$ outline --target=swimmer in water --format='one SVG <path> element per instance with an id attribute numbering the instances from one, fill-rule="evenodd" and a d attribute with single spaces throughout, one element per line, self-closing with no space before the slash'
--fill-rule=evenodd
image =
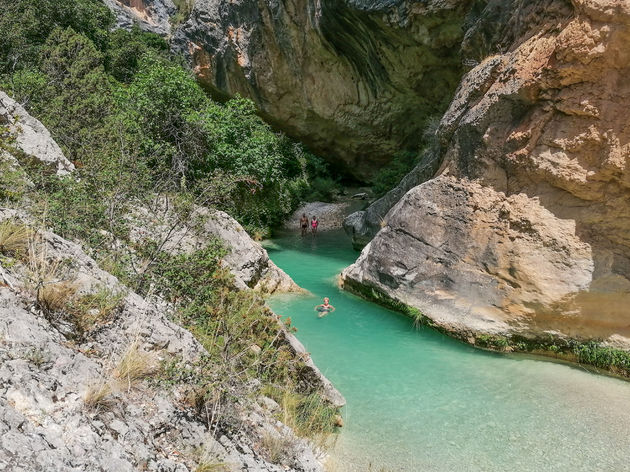
<path id="1" fill-rule="evenodd" d="M 324 303 L 316 306 L 315 310 L 321 313 L 317 316 L 321 318 L 325 316 L 329 313 L 335 311 L 335 307 L 330 304 L 329 302 L 329 298 L 325 296 L 324 301 Z"/>

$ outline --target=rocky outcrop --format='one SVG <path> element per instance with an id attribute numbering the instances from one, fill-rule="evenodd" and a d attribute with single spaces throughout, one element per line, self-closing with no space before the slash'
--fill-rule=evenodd
<path id="1" fill-rule="evenodd" d="M 266 293 L 299 291 L 301 290 L 286 273 L 276 266 L 270 259 L 265 249 L 251 238 L 240 224 L 226 213 L 218 210 L 212 210 L 196 205 L 190 213 L 185 213 L 185 221 L 183 215 L 176 212 L 168 198 L 161 197 L 156 199 L 152 207 L 138 207 L 128 217 L 131 239 L 137 243 L 150 241 L 171 254 L 191 253 L 206 247 L 213 240 L 218 238 L 228 248 L 228 254 L 223 258 L 223 262 L 235 276 L 235 284 L 240 289 L 250 288 Z"/>
<path id="2" fill-rule="evenodd" d="M 630 131 L 624 111 L 630 106 L 630 87 L 626 78 L 630 70 L 630 5 L 611 0 L 549 0 L 530 2 L 488 2 L 499 21 L 491 28 L 479 25 L 468 32 L 463 46 L 472 48 L 495 43 L 508 52 L 486 58 L 465 76 L 439 128 L 443 162 L 436 178 L 412 189 L 384 216 L 384 226 L 362 253 L 358 261 L 343 274 L 350 286 L 368 286 L 418 308 L 439 325 L 456 332 L 520 334 L 537 338 L 545 333 L 582 339 L 605 339 L 630 346 Z"/>
<path id="3" fill-rule="evenodd" d="M 177 14 L 177 8 L 172 0 L 102 0 L 115 14 L 117 21 L 117 28 L 131 29 L 134 25 L 138 25 L 143 29 L 166 37 L 170 36 L 172 27 L 171 22 L 172 17 Z"/>
<path id="4" fill-rule="evenodd" d="M 105 272 L 77 245 L 48 231 L 36 235 L 27 265 L 15 259 L 7 265 L 1 260 L 0 312 L 0 466 L 5 470 L 134 471 L 139 469 L 153 471 L 193 471 L 200 463 L 225 464 L 245 470 L 278 472 L 284 470 L 323 471 L 309 444 L 272 417 L 273 400 L 262 398 L 258 404 L 236 403 L 230 414 L 240 427 L 217 435 L 186 403 L 185 391 L 174 391 L 121 375 L 124 359 L 132 359 L 134 368 L 155 373 L 160 362 L 168 358 L 181 359 L 188 367 L 207 353 L 189 332 L 169 321 L 170 306 L 157 299 L 141 297 L 122 286 L 115 277 Z M 45 312 L 34 296 L 39 287 L 33 283 L 33 273 L 44 273 L 49 277 L 44 284 L 72 284 L 72 290 L 81 296 L 105 291 L 119 303 L 85 339 L 74 337 L 72 327 L 61 318 Z M 282 442 L 286 455 L 282 465 L 270 463 L 260 448 L 266 437 Z M 6 210 L 0 212 L 0 222 L 7 218 L 17 219 L 23 216 L 21 212 Z M 315 368 L 312 374 L 327 382 Z"/>
<path id="5" fill-rule="evenodd" d="M 284 224 L 284 228 L 296 231 L 300 231 L 300 219 L 304 213 L 310 221 L 315 215 L 319 222 L 318 231 L 336 230 L 341 228 L 344 220 L 353 207 L 356 207 L 357 203 L 352 201 L 330 203 L 322 202 L 310 202 L 305 204 L 298 208 Z"/>
<path id="6" fill-rule="evenodd" d="M 22 159 L 33 159 L 47 167 L 58 175 L 66 175 L 74 170 L 74 166 L 64 155 L 58 144 L 54 141 L 49 132 L 40 122 L 25 111 L 23 107 L 0 90 L 0 127 L 5 127 L 11 139 L 8 152 L 0 150 L 0 154 L 10 154 L 18 152 Z"/>
<path id="7" fill-rule="evenodd" d="M 272 2 L 267 0 L 240 0 L 236 2 L 218 2 L 214 0 L 197 0 L 188 21 L 177 30 L 173 42 L 174 49 L 189 55 L 199 80 L 219 98 L 239 94 L 254 100 L 266 119 L 290 135 L 300 139 L 311 149 L 359 179 L 368 180 L 401 149 L 416 147 L 428 117 L 443 113 L 461 76 L 460 44 L 472 1 L 418 1 L 285 0 Z"/>

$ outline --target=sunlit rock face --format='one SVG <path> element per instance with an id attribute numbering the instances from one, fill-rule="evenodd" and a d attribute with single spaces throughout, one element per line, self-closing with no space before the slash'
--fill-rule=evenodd
<path id="1" fill-rule="evenodd" d="M 407 1 L 343 0 L 197 0 L 189 20 L 176 32 L 173 44 L 176 49 L 189 55 L 198 78 L 211 92 L 224 97 L 239 94 L 252 98 L 269 121 L 292 136 L 304 141 L 311 149 L 338 165 L 338 169 L 367 181 L 400 150 L 418 146 L 428 117 L 443 115 L 462 75 L 460 46 L 467 28 L 474 23 L 473 2 L 450 0 Z"/>
<path id="2" fill-rule="evenodd" d="M 511 332 L 534 336 L 549 332 L 580 338 L 606 339 L 630 346 L 630 127 L 627 114 L 630 103 L 630 3 L 610 0 L 576 0 L 572 2 L 550 1 L 504 3 L 506 23 L 496 25 L 495 36 L 476 37 L 471 33 L 470 44 L 491 38 L 507 52 L 488 57 L 466 75 L 439 127 L 443 163 L 435 178 L 412 189 L 383 217 L 382 227 L 354 265 L 343 274 L 348 282 L 372 286 L 421 309 L 440 324 L 459 331 Z"/>
<path id="3" fill-rule="evenodd" d="M 130 29 L 134 24 L 138 24 L 142 29 L 164 36 L 169 36 L 171 33 L 171 19 L 178 12 L 173 0 L 101 0 L 115 13 L 117 20 L 117 27 L 121 28 Z"/>

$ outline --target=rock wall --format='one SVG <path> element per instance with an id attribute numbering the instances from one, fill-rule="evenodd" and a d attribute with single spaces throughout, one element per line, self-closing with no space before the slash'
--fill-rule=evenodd
<path id="1" fill-rule="evenodd" d="M 507 52 L 486 58 L 465 76 L 439 127 L 443 162 L 435 178 L 410 190 L 384 217 L 384 226 L 344 275 L 351 283 L 372 286 L 398 300 L 417 307 L 440 325 L 459 332 L 519 333 L 533 338 L 548 333 L 584 339 L 605 339 L 630 347 L 630 128 L 626 114 L 630 101 L 630 4 L 624 1 L 602 0 L 551 1 L 488 3 L 501 21 L 480 37 L 472 27 L 464 42 L 465 48 L 490 43 L 509 45 Z"/>
<path id="2" fill-rule="evenodd" d="M 418 147 L 427 118 L 443 114 L 461 76 L 459 45 L 464 35 L 464 24 L 471 9 L 472 1 L 439 0 L 420 1 L 280 0 L 240 0 L 232 2 L 197 0 L 189 20 L 174 33 L 173 48 L 189 56 L 199 80 L 216 96 L 225 97 L 240 94 L 253 99 L 267 120 L 289 134 L 305 142 L 312 150 L 333 162 L 341 170 L 367 181 L 401 149 Z"/>

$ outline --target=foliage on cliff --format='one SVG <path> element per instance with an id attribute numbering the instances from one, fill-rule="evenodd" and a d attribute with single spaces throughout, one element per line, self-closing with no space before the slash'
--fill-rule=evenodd
<path id="1" fill-rule="evenodd" d="M 19 166 L 0 158 L 0 200 L 25 209 L 61 236 L 80 241 L 102 268 L 115 275 L 129 288 L 148 299 L 157 294 L 170 303 L 175 321 L 191 331 L 204 346 L 209 356 L 194 367 L 193 406 L 207 409 L 211 401 L 229 405 L 252 381 L 309 400 L 318 387 L 303 379 L 304 361 L 289 348 L 275 316 L 256 292 L 235 290 L 233 278 L 222 264 L 223 248 L 216 243 L 186 256 L 167 253 L 162 245 L 132 238 L 129 215 L 135 208 L 153 208 L 157 199 L 168 201 L 175 225 L 191 224 L 190 217 L 196 205 L 226 210 L 251 228 L 272 226 L 290 213 L 308 187 L 309 155 L 298 145 L 276 133 L 258 117 L 251 101 L 237 98 L 223 105 L 210 100 L 160 37 L 139 31 L 110 31 L 114 21 L 107 9 L 95 0 L 81 0 L 65 3 L 49 0 L 0 0 L 0 31 L 0 89 L 8 92 L 43 123 L 77 169 L 71 176 L 59 177 L 48 169 L 18 154 L 8 130 L 0 124 L 0 149 L 18 158 Z M 170 381 L 188 383 L 192 371 L 174 359 L 167 373 Z M 72 314 L 77 305 L 64 302 L 50 311 Z M 213 419 L 226 427 L 227 418 Z M 29 185 L 22 185 L 22 172 Z"/>
<path id="2" fill-rule="evenodd" d="M 140 31 L 111 30 L 114 18 L 103 5 L 95 0 L 81 0 L 65 4 L 48 0 L 20 1 L 0 0 L 3 13 L 0 24 L 3 35 L 0 39 L 0 86 L 24 105 L 48 127 L 67 155 L 79 168 L 82 182 L 71 189 L 73 195 L 142 194 L 154 188 L 200 195 L 210 186 L 221 191 L 220 205 L 249 228 L 268 228 L 278 223 L 293 210 L 309 187 L 307 165 L 310 156 L 300 146 L 274 131 L 258 117 L 251 101 L 237 98 L 222 105 L 209 99 L 178 58 L 170 55 L 167 44 L 158 36 Z M 68 193 L 63 187 L 55 192 Z"/>

